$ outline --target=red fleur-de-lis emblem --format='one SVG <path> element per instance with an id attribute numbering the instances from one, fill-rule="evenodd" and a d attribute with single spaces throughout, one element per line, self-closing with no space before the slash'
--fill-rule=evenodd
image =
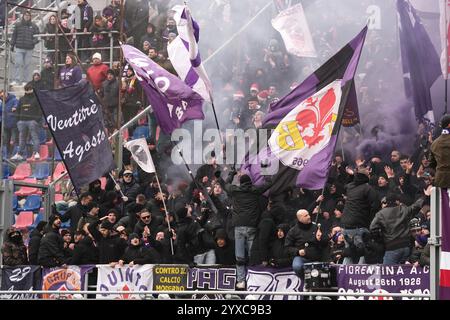
<path id="1" fill-rule="evenodd" d="M 135 299 L 132 294 L 124 293 L 126 294 L 121 294 L 115 299 Z M 121 291 L 129 291 L 131 292 L 130 288 L 125 284 L 122 289 Z"/>
<path id="2" fill-rule="evenodd" d="M 309 148 L 321 142 L 325 137 L 324 129 L 325 129 L 327 125 L 331 123 L 333 116 L 333 107 L 336 101 L 336 96 L 334 88 L 330 88 L 324 96 L 320 99 L 311 97 L 306 100 L 306 109 L 298 113 L 296 117 L 296 120 L 300 128 L 300 133 L 305 143 Z"/>

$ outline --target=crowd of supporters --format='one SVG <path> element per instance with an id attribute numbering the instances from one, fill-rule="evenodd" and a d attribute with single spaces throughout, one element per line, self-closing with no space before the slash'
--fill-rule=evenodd
<path id="1" fill-rule="evenodd" d="M 233 166 L 217 164 L 220 155 L 211 154 L 206 163 L 198 168 L 194 180 L 176 176 L 171 158 L 171 146 L 159 131 L 155 117 L 151 114 L 137 124 L 150 127 L 147 142 L 161 182 L 161 192 L 154 174 L 143 172 L 132 160 L 129 151 L 123 150 L 123 168 L 112 177 L 105 175 L 106 185 L 102 190 L 100 180 L 92 182 L 86 192 L 77 197 L 67 192 L 64 200 L 55 204 L 50 218 L 45 222 L 40 222 L 24 242 L 21 231 L 13 228 L 6 230 L 2 252 L 4 265 L 38 264 L 47 267 L 89 264 L 130 264 L 165 263 L 237 265 L 238 288 L 245 288 L 246 266 L 253 265 L 280 267 L 292 266 L 300 276 L 305 263 L 316 261 L 335 263 L 369 263 L 429 265 L 430 208 L 429 197 L 436 173 L 436 162 L 431 158 L 430 146 L 441 132 L 432 132 L 427 124 L 420 124 L 410 155 L 399 151 L 400 146 L 393 145 L 379 152 L 376 143 L 351 159 L 342 151 L 334 156 L 325 190 L 290 189 L 282 194 L 268 198 L 263 195 L 272 182 L 269 178 L 263 186 L 255 187 L 249 176 L 235 170 Z M 110 68 L 101 61 L 109 59 L 109 50 L 81 50 L 76 53 L 71 50 L 72 32 L 89 32 L 78 38 L 78 48 L 102 48 L 110 42 L 107 36 L 98 32 L 110 30 L 120 31 L 120 1 L 114 0 L 96 17 L 86 0 L 78 0 L 78 11 L 82 17 L 72 29 L 68 23 L 72 16 L 63 11 L 56 27 L 57 19 L 50 18 L 43 33 L 59 33 L 64 29 L 67 37 L 60 36 L 58 43 L 59 61 L 66 61 L 64 66 L 55 68 L 55 53 L 46 58 L 43 69 L 32 73 L 33 79 L 25 79 L 25 95 L 19 99 L 8 93 L 4 110 L 7 114 L 5 125 L 7 153 L 14 160 L 22 160 L 27 155 L 27 130 L 31 137 L 32 159 L 39 160 L 37 129 L 45 124 L 32 90 L 70 86 L 86 78 L 95 89 L 102 102 L 106 128 L 111 132 L 117 128 L 119 93 L 122 100 L 120 123 L 129 121 L 148 101 L 131 68 L 120 68 L 124 63 L 119 61 Z M 220 70 L 210 78 L 221 78 L 219 91 L 220 119 L 223 128 L 259 129 L 271 104 L 295 86 L 299 78 L 294 75 L 293 58 L 286 51 L 281 40 L 274 37 L 264 44 L 255 47 L 242 70 L 231 68 Z M 178 35 L 171 11 L 164 1 L 125 1 L 124 28 L 127 38 L 133 38 L 133 44 L 165 69 L 176 74 L 167 55 L 167 44 Z M 390 43 L 381 45 L 376 33 L 370 33 L 366 45 L 370 63 L 362 67 L 366 76 L 357 83 L 361 105 L 377 105 L 383 84 L 371 78 L 371 67 L 385 62 L 384 67 L 399 68 L 396 64 L 385 60 L 392 48 Z M 313 32 L 318 51 L 326 56 L 335 51 L 334 30 Z M 21 49 L 19 29 L 15 28 L 12 44 L 16 51 Z M 301 72 L 304 77 L 312 72 L 314 65 L 306 58 Z M 45 40 L 45 48 L 54 49 L 56 45 L 53 36 Z M 149 18 L 149 4 L 158 9 L 158 15 Z M 11 153 L 18 140 L 20 148 L 16 155 Z M 28 24 L 26 11 L 22 23 Z M 68 229 L 60 227 L 70 221 Z M 374 87 L 370 92 L 361 88 Z M 86 67 L 86 59 L 90 59 L 90 65 Z"/>

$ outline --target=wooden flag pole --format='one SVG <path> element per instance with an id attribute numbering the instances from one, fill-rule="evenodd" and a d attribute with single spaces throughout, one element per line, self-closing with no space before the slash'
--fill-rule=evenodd
<path id="1" fill-rule="evenodd" d="M 168 210 L 167 209 L 160 183 L 160 182 L 157 174 L 155 170 L 155 178 L 156 178 L 159 190 L 163 204 L 164 209 L 167 220 L 169 231 L 170 240 L 171 250 L 172 255 L 174 255 L 174 249 L 173 244 L 172 233 L 171 235 L 172 229 L 170 223 L 170 219 Z"/>

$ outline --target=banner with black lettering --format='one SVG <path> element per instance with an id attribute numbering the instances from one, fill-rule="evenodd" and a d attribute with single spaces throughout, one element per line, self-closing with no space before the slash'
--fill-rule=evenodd
<path id="1" fill-rule="evenodd" d="M 155 265 L 153 269 L 153 290 L 158 291 L 183 291 L 187 290 L 187 285 L 188 265 Z"/>
<path id="2" fill-rule="evenodd" d="M 336 265 L 338 292 L 347 294 L 356 293 L 378 293 L 382 294 L 391 293 L 416 294 L 430 294 L 430 280 L 429 267 L 417 267 L 410 264 L 408 265 Z M 416 300 L 419 298 L 410 298 L 406 297 L 398 298 L 373 296 L 367 297 L 343 296 L 338 297 L 341 300 L 391 300 L 396 299 L 407 300 L 412 299 Z"/>
<path id="3" fill-rule="evenodd" d="M 2 267 L 1 284 L 1 291 L 14 291 L 19 290 L 24 291 L 24 293 L 4 294 L 0 295 L 0 299 L 9 299 L 13 300 L 24 299 L 39 299 L 38 294 L 29 293 L 25 291 L 40 290 L 41 270 L 40 266 L 28 266 L 16 266 L 15 267 L 5 266 Z"/>
<path id="4" fill-rule="evenodd" d="M 95 180 L 115 168 L 111 147 L 105 130 L 101 106 L 90 84 L 86 81 L 82 81 L 76 85 L 54 90 L 34 90 L 51 133 L 64 162 L 77 193 L 80 192 L 81 187 Z"/>

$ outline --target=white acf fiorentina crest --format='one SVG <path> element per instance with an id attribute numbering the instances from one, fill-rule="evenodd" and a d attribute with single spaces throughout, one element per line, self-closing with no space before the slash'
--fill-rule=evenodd
<path id="1" fill-rule="evenodd" d="M 341 80 L 336 80 L 313 95 L 303 101 L 296 107 L 288 113 L 286 117 L 279 123 L 269 140 L 269 145 L 273 154 L 285 165 L 300 170 L 307 164 L 311 157 L 318 153 L 329 143 L 336 120 L 342 95 L 341 84 Z"/>

